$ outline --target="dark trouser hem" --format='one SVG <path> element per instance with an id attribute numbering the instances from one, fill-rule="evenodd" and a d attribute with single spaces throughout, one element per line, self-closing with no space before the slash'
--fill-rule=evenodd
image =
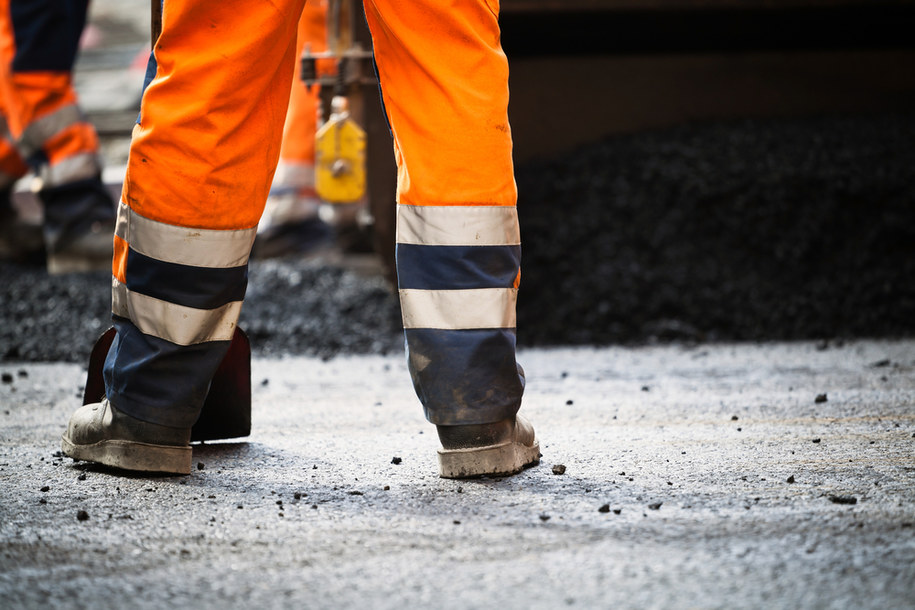
<path id="1" fill-rule="evenodd" d="M 435 425 L 460 425 L 492 423 L 513 417 L 520 408 L 524 385 L 524 376 L 515 359 L 515 329 L 450 330 L 428 329 L 409 329 L 405 331 L 409 369 L 416 392 L 423 405 L 426 418 Z"/>
<path id="2" fill-rule="evenodd" d="M 229 341 L 210 342 L 189 346 L 182 346 L 141 333 L 130 320 L 114 316 L 113 321 L 117 331 L 104 366 L 104 377 L 107 397 L 117 409 L 137 419 L 151 423 L 176 428 L 189 428 L 197 421 L 208 391 L 211 380 L 230 345 Z"/>

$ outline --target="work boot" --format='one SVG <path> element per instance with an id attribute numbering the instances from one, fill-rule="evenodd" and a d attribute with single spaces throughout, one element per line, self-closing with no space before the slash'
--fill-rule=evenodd
<path id="1" fill-rule="evenodd" d="M 1 189 L 0 194 L 0 260 L 24 263 L 38 263 L 44 261 L 45 251 L 41 225 L 37 224 L 31 224 L 23 221 L 13 206 L 11 189 Z"/>
<path id="2" fill-rule="evenodd" d="M 540 455 L 539 445 L 532 425 L 520 415 L 515 417 L 490 424 L 447 426 L 437 426 L 439 438 L 443 446 L 438 452 L 440 474 L 441 478 L 471 478 L 485 475 L 504 476 L 515 474 L 525 468 L 539 463 Z"/>
<path id="3" fill-rule="evenodd" d="M 110 270 L 112 266 L 114 230 L 115 226 L 113 221 L 96 221 L 87 227 L 79 234 L 48 247 L 47 256 L 47 272 L 53 275 L 103 270 Z"/>
<path id="4" fill-rule="evenodd" d="M 47 250 L 47 268 L 49 273 L 57 274 L 111 269 L 115 221 L 115 206 L 100 177 L 91 178 L 55 186 L 44 186 L 38 193 L 44 205 L 44 233 Z"/>
<path id="5" fill-rule="evenodd" d="M 83 460 L 125 470 L 153 473 L 189 474 L 191 470 L 192 450 L 189 444 L 191 429 L 166 427 L 138 420 L 116 409 L 106 398 L 101 403 L 89 404 L 78 409 L 71 417 L 67 432 L 63 435 L 61 447 L 64 454 L 76 460 Z"/>

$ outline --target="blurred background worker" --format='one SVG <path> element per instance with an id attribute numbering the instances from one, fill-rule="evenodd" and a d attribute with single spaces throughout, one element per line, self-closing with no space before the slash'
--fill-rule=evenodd
<path id="1" fill-rule="evenodd" d="M 304 0 L 253 3 L 246 0 L 165 0 L 162 33 L 154 46 L 155 77 L 143 93 L 140 122 L 135 128 L 115 234 L 111 305 L 117 333 L 104 366 L 106 400 L 77 409 L 61 442 L 68 456 L 132 470 L 190 473 L 190 432 L 198 417 L 211 380 L 233 337 L 247 284 L 249 256 L 277 164 L 296 55 L 296 28 Z M 532 427 L 517 415 L 525 381 L 516 359 L 515 315 L 520 272 L 520 242 L 508 110 L 508 63 L 501 47 L 497 3 L 478 0 L 448 6 L 435 0 L 365 0 L 365 11 L 372 35 L 383 99 L 394 138 L 398 173 L 398 278 L 411 377 L 428 420 L 437 426 L 440 440 L 439 471 L 444 478 L 513 473 L 539 460 L 539 448 Z"/>
<path id="2" fill-rule="evenodd" d="M 306 86 L 301 79 L 301 63 L 296 61 L 278 165 L 259 225 L 253 255 L 260 258 L 274 257 L 289 254 L 309 254 L 329 246 L 333 240 L 333 228 L 318 217 L 321 204 L 315 189 L 315 135 L 317 131 L 321 100 L 321 84 Z M 327 0 L 308 0 L 298 24 L 295 55 L 298 59 L 307 46 L 313 54 L 327 51 Z M 317 62 L 318 75 L 332 74 L 335 69 L 333 59 L 322 59 Z"/>
<path id="3" fill-rule="evenodd" d="M 107 268 L 111 258 L 115 207 L 102 183 L 98 138 L 95 130 L 81 112 L 72 83 L 72 70 L 86 17 L 88 0 L 0 0 L 0 110 L 4 125 L 0 147 L 0 256 L 7 258 L 28 258 L 43 241 L 28 234 L 28 228 L 17 220 L 11 197 L 14 182 L 26 174 L 30 165 L 37 177 L 34 186 L 43 205 L 43 240 L 49 273 L 62 273 Z"/>

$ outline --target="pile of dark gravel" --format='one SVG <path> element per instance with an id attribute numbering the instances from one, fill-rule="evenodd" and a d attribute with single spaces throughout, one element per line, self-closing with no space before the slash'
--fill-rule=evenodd
<path id="1" fill-rule="evenodd" d="M 660 340 L 744 340 L 913 336 L 915 324 L 915 115 L 714 122 L 611 138 L 559 158 L 532 163 L 518 169 L 523 247 L 523 276 L 519 310 L 519 342 L 523 345 L 598 344 Z M 382 353 L 403 348 L 396 302 L 380 280 L 311 261 L 279 260 L 252 263 L 249 295 L 241 320 L 258 355 L 309 354 L 330 357 L 339 353 Z M 92 341 L 109 323 L 110 280 L 107 273 L 52 277 L 35 268 L 0 263 L 0 360 L 85 362 Z"/>
<path id="2" fill-rule="evenodd" d="M 330 357 L 340 353 L 385 353 L 404 349 L 399 310 L 396 297 L 381 277 L 362 276 L 346 270 L 317 263 L 283 259 L 254 262 L 251 267 L 249 288 L 240 323 L 249 335 L 254 350 L 260 355 L 306 354 Z"/>
<path id="3" fill-rule="evenodd" d="M 382 353 L 404 349 L 396 300 L 381 278 L 367 278 L 339 268 L 301 260 L 252 261 L 247 299 L 239 323 L 248 333 L 255 355 L 305 354 L 329 357 L 342 353 Z M 99 272 L 50 277 L 39 268 L 0 263 L 0 280 L 4 296 L 0 308 L 0 360 L 86 362 L 93 342 L 110 324 L 110 273 Z"/>
<path id="4" fill-rule="evenodd" d="M 110 325 L 111 273 L 85 273 L 50 277 L 39 267 L 0 263 L 0 290 L 3 296 L 0 302 L 0 361 L 52 361 L 85 362 L 95 339 Z"/>
<path id="5" fill-rule="evenodd" d="M 912 336 L 915 326 L 915 115 L 704 123 L 609 139 L 560 158 L 529 164 L 518 171 L 523 252 L 518 339 L 525 344 L 599 344 L 653 340 L 743 340 Z"/>

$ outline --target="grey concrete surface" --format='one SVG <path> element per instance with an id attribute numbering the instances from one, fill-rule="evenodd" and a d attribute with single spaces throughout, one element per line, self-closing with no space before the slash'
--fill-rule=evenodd
<path id="1" fill-rule="evenodd" d="M 188 477 L 129 477 L 58 456 L 58 439 L 77 400 L 84 373 L 78 365 L 2 364 L 0 392 L 0 604 L 3 608 L 240 607 L 489 608 L 915 608 L 915 340 L 818 345 L 812 343 L 535 350 L 520 354 L 530 379 L 523 409 L 535 423 L 542 443 L 543 463 L 512 478 L 450 481 L 435 476 L 435 430 L 423 420 L 401 355 L 315 359 L 299 357 L 254 361 L 254 430 L 250 439 L 195 447 L 196 470 Z"/>

